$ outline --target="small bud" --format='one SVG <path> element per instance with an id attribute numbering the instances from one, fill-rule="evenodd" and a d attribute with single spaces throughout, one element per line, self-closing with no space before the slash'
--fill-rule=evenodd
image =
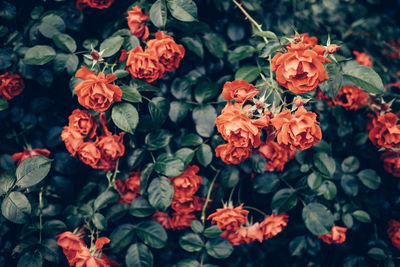
<path id="1" fill-rule="evenodd" d="M 333 44 L 332 44 L 328 46 L 327 49 L 327 50 L 329 54 L 333 54 L 333 53 L 337 52 L 340 47 L 340 46 Z"/>
<path id="2" fill-rule="evenodd" d="M 100 58 L 100 57 L 99 53 L 93 50 L 90 55 L 91 55 L 92 59 L 95 60 L 99 60 Z"/>
<path id="3" fill-rule="evenodd" d="M 305 102 L 304 99 L 299 96 L 297 96 L 293 101 L 293 102 L 296 107 L 300 107 L 304 105 Z"/>
<path id="4" fill-rule="evenodd" d="M 293 40 L 294 43 L 296 44 L 302 41 L 300 37 L 299 36 L 295 36 Z"/>
<path id="5" fill-rule="evenodd" d="M 256 108 L 258 109 L 262 109 L 264 107 L 264 103 L 260 101 L 257 101 L 256 104 Z"/>

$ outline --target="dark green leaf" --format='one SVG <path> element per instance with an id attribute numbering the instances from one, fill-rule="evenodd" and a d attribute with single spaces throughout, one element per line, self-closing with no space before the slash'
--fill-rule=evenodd
<path id="1" fill-rule="evenodd" d="M 141 170 L 140 177 L 140 186 L 139 190 L 141 195 L 143 195 L 146 190 L 149 178 L 154 169 L 154 165 L 153 163 L 149 163 L 144 166 L 145 167 Z"/>
<path id="2" fill-rule="evenodd" d="M 166 99 L 162 97 L 155 97 L 148 104 L 149 111 L 153 121 L 156 125 L 161 125 L 168 116 L 170 105 L 169 101 Z"/>
<path id="3" fill-rule="evenodd" d="M 233 251 L 233 247 L 231 243 L 225 239 L 221 237 L 219 237 L 212 239 L 208 240 L 205 246 L 207 253 L 212 257 L 218 259 L 223 259 L 229 257 Z"/>
<path id="4" fill-rule="evenodd" d="M 289 243 L 289 247 L 290 253 L 292 256 L 301 256 L 303 253 L 307 248 L 307 242 L 305 236 L 297 236 Z"/>
<path id="5" fill-rule="evenodd" d="M 102 55 L 104 58 L 112 56 L 117 53 L 120 49 L 124 41 L 124 38 L 120 36 L 115 36 L 104 40 L 100 45 L 100 52 L 104 51 Z"/>
<path id="6" fill-rule="evenodd" d="M 146 220 L 148 221 L 142 221 L 136 225 L 136 232 L 139 238 L 147 245 L 148 245 L 153 248 L 164 248 L 167 243 L 167 238 L 168 238 L 167 234 L 165 230 L 161 225 L 156 222 L 151 220 Z"/>
<path id="7" fill-rule="evenodd" d="M 218 58 L 223 58 L 225 53 L 227 50 L 227 45 L 224 38 L 222 38 L 219 34 L 213 33 L 205 33 L 203 37 L 205 45 L 211 54 Z"/>
<path id="8" fill-rule="evenodd" d="M 321 184 L 322 183 L 322 179 L 320 175 L 318 173 L 314 172 L 308 176 L 307 181 L 308 186 L 313 190 L 317 189 Z"/>
<path id="9" fill-rule="evenodd" d="M 372 221 L 371 220 L 370 215 L 366 212 L 362 210 L 357 210 L 352 213 L 353 217 L 359 221 L 364 223 L 368 223 Z"/>
<path id="10" fill-rule="evenodd" d="M 372 248 L 368 251 L 368 255 L 373 259 L 380 261 L 384 260 L 388 257 L 387 256 L 384 250 L 380 248 L 376 247 L 373 248 Z"/>
<path id="11" fill-rule="evenodd" d="M 346 158 L 345 158 L 341 164 L 341 168 L 343 172 L 352 173 L 358 170 L 360 164 L 359 160 L 355 157 L 354 156 L 350 156 Z"/>
<path id="12" fill-rule="evenodd" d="M 186 116 L 189 110 L 190 106 L 190 105 L 184 102 L 178 101 L 173 101 L 170 103 L 169 116 L 170 120 L 176 124 L 177 124 L 183 120 Z"/>
<path id="13" fill-rule="evenodd" d="M 192 98 L 191 97 L 191 92 L 192 84 L 189 79 L 185 78 L 181 79 L 182 78 L 175 78 L 172 83 L 171 86 L 171 92 L 174 97 L 179 100 L 188 99 Z"/>
<path id="14" fill-rule="evenodd" d="M 257 78 L 261 72 L 259 68 L 255 66 L 242 66 L 235 74 L 235 80 L 244 80 L 250 83 L 257 79 Z"/>
<path id="15" fill-rule="evenodd" d="M 74 53 L 76 50 L 77 46 L 75 41 L 70 35 L 62 33 L 61 33 L 54 35 L 52 38 L 57 47 L 69 53 Z"/>
<path id="16" fill-rule="evenodd" d="M 11 192 L 10 194 L 5 197 L 2 203 L 1 208 L 2 214 L 4 217 L 12 222 L 20 224 L 26 223 L 31 213 L 31 206 L 28 200 L 25 195 L 19 192 Z"/>
<path id="17" fill-rule="evenodd" d="M 15 168 L 11 168 L 6 171 L 0 176 L 0 196 L 7 193 L 11 189 L 15 182 L 16 181 Z"/>
<path id="18" fill-rule="evenodd" d="M 257 176 L 256 176 L 253 182 L 253 187 L 256 192 L 262 194 L 267 194 L 276 191 L 280 184 L 280 181 L 278 177 L 275 173 L 271 172 L 266 172 L 262 174 Z"/>
<path id="19" fill-rule="evenodd" d="M 155 209 L 164 211 L 171 205 L 174 193 L 174 189 L 171 183 L 167 178 L 163 177 L 158 178 L 158 177 L 153 179 L 149 186 L 148 191 L 148 198 L 149 202 Z"/>
<path id="20" fill-rule="evenodd" d="M 43 65 L 49 62 L 55 58 L 56 57 L 56 53 L 52 47 L 44 45 L 37 45 L 33 47 L 28 49 L 25 54 L 24 60 L 27 64 L 34 65 Z"/>
<path id="21" fill-rule="evenodd" d="M 65 69 L 69 75 L 73 74 L 76 70 L 78 66 L 79 62 L 79 58 L 74 54 L 64 54 L 60 53 L 58 54 L 57 54 L 53 62 L 53 68 L 54 72 L 59 73 L 63 72 Z"/>
<path id="22" fill-rule="evenodd" d="M 201 222 L 197 220 L 193 220 L 190 225 L 192 230 L 196 233 L 202 233 L 204 230 L 204 226 Z"/>
<path id="23" fill-rule="evenodd" d="M 38 250 L 33 251 L 35 252 L 29 251 L 27 252 L 18 260 L 17 267 L 41 267 L 43 264 L 43 258 L 41 252 Z"/>
<path id="24" fill-rule="evenodd" d="M 94 210 L 96 211 L 101 209 L 105 207 L 109 204 L 116 202 L 118 200 L 119 196 L 117 193 L 111 190 L 106 190 L 99 195 L 94 202 Z"/>
<path id="25" fill-rule="evenodd" d="M 198 135 L 193 133 L 190 133 L 188 134 L 182 138 L 181 142 L 181 146 L 195 146 L 199 145 L 203 143 L 203 139 L 199 136 Z"/>
<path id="26" fill-rule="evenodd" d="M 264 173 L 266 169 L 266 162 L 264 158 L 261 155 L 257 154 L 252 154 L 250 158 L 250 160 L 252 165 L 252 169 L 257 173 Z"/>
<path id="27" fill-rule="evenodd" d="M 319 153 L 314 154 L 314 164 L 317 169 L 324 175 L 330 178 L 332 178 L 334 173 L 336 169 L 336 164 L 334 159 L 327 154 L 323 152 L 319 152 Z"/>
<path id="28" fill-rule="evenodd" d="M 312 233 L 317 236 L 326 234 L 330 232 L 334 222 L 334 218 L 331 212 L 323 205 L 319 203 L 311 203 L 303 208 L 302 215 L 303 220 L 308 230 Z"/>
<path id="29" fill-rule="evenodd" d="M 119 87 L 121 88 L 123 94 L 122 95 L 122 99 L 127 101 L 135 103 L 139 103 L 142 102 L 142 97 L 138 90 L 135 87 L 123 85 Z"/>
<path id="30" fill-rule="evenodd" d="M 359 188 L 357 180 L 354 176 L 350 175 L 344 174 L 341 179 L 341 185 L 343 190 L 347 195 L 355 197 L 358 193 L 358 190 Z"/>
<path id="31" fill-rule="evenodd" d="M 210 137 L 214 131 L 215 123 L 215 119 L 217 118 L 217 114 L 215 108 L 209 104 L 196 107 L 193 111 L 193 112 L 192 116 L 195 123 L 196 130 L 199 135 L 203 137 Z"/>
<path id="32" fill-rule="evenodd" d="M 187 251 L 190 252 L 200 251 L 202 248 L 204 244 L 203 241 L 199 235 L 194 233 L 186 233 L 179 238 L 179 243 L 182 248 Z"/>
<path id="33" fill-rule="evenodd" d="M 151 151 L 153 151 L 164 147 L 168 145 L 173 135 L 168 131 L 164 129 L 157 129 L 153 131 L 146 135 L 145 140 L 146 148 Z"/>
<path id="34" fill-rule="evenodd" d="M 14 18 L 15 18 L 17 11 L 15 6 L 6 1 L 2 1 L 0 4 L 0 18 L 4 19 L 11 20 Z"/>
<path id="35" fill-rule="evenodd" d="M 126 103 L 123 103 L 115 105 L 112 109 L 112 116 L 111 114 L 112 119 L 116 126 L 122 130 L 131 134 L 134 134 L 137 125 L 139 121 L 139 115 L 136 109 L 132 104 Z"/>
<path id="36" fill-rule="evenodd" d="M 222 184 L 223 185 L 228 188 L 232 188 L 236 186 L 238 183 L 240 179 L 240 172 L 238 168 L 235 166 L 229 165 L 224 169 L 223 169 L 219 177 L 220 180 Z"/>
<path id="37" fill-rule="evenodd" d="M 41 19 L 41 22 L 38 28 L 39 32 L 44 36 L 48 38 L 53 38 L 53 36 L 60 33 L 61 32 L 65 31 L 65 24 L 63 20 L 60 16 L 53 14 L 49 14 Z"/>
<path id="38" fill-rule="evenodd" d="M 139 217 L 146 217 L 151 215 L 154 213 L 154 209 L 153 208 L 149 203 L 147 199 L 142 197 L 136 197 L 131 203 L 129 211 L 132 216 Z"/>
<path id="39" fill-rule="evenodd" d="M 120 225 L 115 229 L 113 231 L 110 235 L 110 246 L 113 251 L 113 252 L 118 253 L 120 252 L 131 243 L 135 235 L 135 226 L 131 224 L 124 224 Z"/>
<path id="40" fill-rule="evenodd" d="M 271 209 L 273 210 L 274 214 L 280 214 L 289 210 L 296 206 L 297 202 L 297 197 L 294 190 L 288 188 L 284 188 L 276 192 L 273 197 L 271 203 Z"/>
<path id="41" fill-rule="evenodd" d="M 198 56 L 201 58 L 203 58 L 204 54 L 204 50 L 201 41 L 198 40 L 194 38 L 189 37 L 185 37 L 181 39 L 181 41 L 185 48 L 193 52 Z"/>
<path id="42" fill-rule="evenodd" d="M 125 256 L 125 262 L 127 267 L 152 267 L 153 265 L 153 255 L 149 248 L 145 245 L 141 243 L 133 243 L 128 249 Z"/>
<path id="43" fill-rule="evenodd" d="M 255 51 L 255 48 L 252 46 L 248 45 L 244 45 L 242 46 L 236 47 L 233 51 L 228 54 L 228 61 L 232 62 L 236 62 L 252 56 Z"/>
<path id="44" fill-rule="evenodd" d="M 167 20 L 167 6 L 166 8 L 165 0 L 157 0 L 151 7 L 149 13 L 149 17 L 153 24 L 158 28 L 164 28 Z"/>
<path id="45" fill-rule="evenodd" d="M 205 167 L 209 165 L 212 161 L 213 157 L 213 153 L 210 146 L 207 144 L 203 144 L 201 145 L 200 145 L 196 153 L 197 161 L 198 159 L 199 163 Z"/>
<path id="46" fill-rule="evenodd" d="M 107 229 L 108 224 L 106 218 L 100 213 L 95 213 L 92 221 L 93 221 L 94 226 L 101 231 L 103 231 Z"/>
<path id="47" fill-rule="evenodd" d="M 368 93 L 379 94 L 384 94 L 384 87 L 381 79 L 379 75 L 372 69 L 366 66 L 350 61 L 346 63 L 343 67 L 343 72 L 344 77 L 352 82 L 361 89 L 362 89 Z"/>
<path id="48" fill-rule="evenodd" d="M 197 19 L 197 7 L 194 1 L 190 0 L 167 0 L 167 5 L 169 10 L 174 18 L 181 21 L 188 22 L 196 21 Z"/>
<path id="49" fill-rule="evenodd" d="M 375 171 L 371 169 L 366 169 L 361 171 L 357 174 L 357 175 L 361 182 L 367 187 L 374 190 L 378 189 L 381 183 L 381 179 Z"/>
<path id="50" fill-rule="evenodd" d="M 40 155 L 37 155 L 30 158 L 25 159 L 17 168 L 16 173 L 17 180 L 16 181 L 16 185 L 22 188 L 29 187 L 35 185 L 40 182 L 46 177 L 50 170 L 52 160 Z"/>
<path id="51" fill-rule="evenodd" d="M 50 220 L 45 222 L 43 225 L 43 232 L 47 233 L 46 234 L 54 236 L 55 235 L 64 232 L 67 228 L 66 224 L 62 221 L 54 219 L 55 220 Z"/>
<path id="52" fill-rule="evenodd" d="M 329 63 L 325 65 L 325 69 L 328 75 L 328 80 L 319 84 L 319 86 L 324 94 L 328 96 L 332 99 L 335 99 L 336 96 L 339 92 L 341 88 L 343 79 L 342 73 L 340 71 L 338 64 L 334 63 Z"/>
<path id="53" fill-rule="evenodd" d="M 165 154 L 162 154 L 157 158 L 155 166 L 155 171 L 163 175 L 170 177 L 175 177 L 183 173 L 185 167 L 184 163 L 180 158 Z"/>
<path id="54" fill-rule="evenodd" d="M 218 86 L 214 83 L 202 81 L 202 82 L 199 83 L 195 88 L 194 96 L 196 101 L 199 103 L 203 103 L 208 101 L 215 97 L 219 92 L 219 90 Z"/>
<path id="55" fill-rule="evenodd" d="M 8 101 L 4 99 L 0 98 L 0 111 L 6 110 L 8 107 Z"/>
<path id="56" fill-rule="evenodd" d="M 213 225 L 205 229 L 204 234 L 205 237 L 210 239 L 213 238 L 219 237 L 222 232 L 223 231 L 216 226 L 217 225 Z"/>
<path id="57" fill-rule="evenodd" d="M 254 35 L 262 37 L 266 37 L 267 39 L 271 39 L 278 40 L 278 38 L 274 32 L 270 31 L 257 31 L 259 32 L 255 32 Z"/>
<path id="58" fill-rule="evenodd" d="M 184 162 L 185 166 L 189 164 L 192 160 L 195 154 L 195 151 L 191 149 L 187 148 L 182 148 L 178 150 L 177 150 L 174 155 L 178 158 L 182 160 Z"/>

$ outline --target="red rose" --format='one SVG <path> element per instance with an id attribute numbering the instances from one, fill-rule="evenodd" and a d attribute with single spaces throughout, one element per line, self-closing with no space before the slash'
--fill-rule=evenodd
<path id="1" fill-rule="evenodd" d="M 399 154 L 394 152 L 388 151 L 387 151 L 383 153 L 380 158 L 383 162 L 385 171 L 386 171 L 396 177 L 400 178 L 400 158 Z"/>
<path id="2" fill-rule="evenodd" d="M 75 156 L 78 151 L 78 147 L 84 142 L 83 137 L 80 133 L 71 129 L 70 127 L 66 126 L 65 126 L 61 134 L 61 138 L 63 142 L 64 142 L 67 149 L 71 154 L 73 156 Z"/>
<path id="3" fill-rule="evenodd" d="M 357 109 L 367 104 L 368 96 L 363 90 L 355 86 L 344 85 L 346 86 L 342 86 L 339 92 L 333 101 L 334 104 L 343 106 L 344 108 L 348 110 L 352 110 Z"/>
<path id="4" fill-rule="evenodd" d="M 330 233 L 321 236 L 317 236 L 326 243 L 329 244 L 335 243 L 336 244 L 345 242 L 346 238 L 346 234 L 347 228 L 345 227 L 341 227 L 334 225 L 333 226 Z"/>
<path id="5" fill-rule="evenodd" d="M 251 84 L 246 81 L 242 80 L 235 80 L 231 82 L 229 82 L 229 81 L 225 83 L 223 88 L 222 95 L 223 96 L 225 100 L 232 100 L 232 99 L 239 103 L 242 103 L 249 99 L 251 99 L 261 90 L 255 89 L 254 85 Z"/>
<path id="6" fill-rule="evenodd" d="M 77 0 L 76 5 L 79 10 L 83 10 L 84 8 L 89 7 L 97 9 L 104 9 L 109 8 L 114 1 L 115 0 Z"/>
<path id="7" fill-rule="evenodd" d="M 17 165 L 17 166 L 28 157 L 31 158 L 36 155 L 41 155 L 47 157 L 49 157 L 51 152 L 47 149 L 43 149 L 37 148 L 35 149 L 27 149 L 22 152 L 16 153 L 12 155 L 13 158 Z"/>
<path id="8" fill-rule="evenodd" d="M 199 167 L 195 165 L 190 165 L 185 168 L 185 169 L 184 173 L 176 177 L 168 177 L 171 182 L 174 188 L 174 199 L 183 199 L 190 198 L 196 193 L 200 186 L 203 182 L 202 178 L 195 174 L 199 171 Z"/>
<path id="9" fill-rule="evenodd" d="M 369 139 L 375 146 L 389 148 L 387 149 L 396 148 L 400 148 L 400 124 L 397 124 L 399 118 L 393 113 L 389 112 L 379 116 L 375 119 L 372 120 L 372 127 L 369 133 Z"/>
<path id="10" fill-rule="evenodd" d="M 160 63 L 157 56 L 153 53 L 148 53 L 147 51 L 143 51 L 142 47 L 138 46 L 128 52 L 128 57 L 126 67 L 130 74 L 132 78 L 144 79 L 146 82 L 151 83 L 164 76 L 165 72 L 164 66 Z"/>
<path id="11" fill-rule="evenodd" d="M 353 53 L 356 57 L 356 61 L 361 65 L 366 65 L 364 66 L 372 67 L 372 63 L 370 58 L 366 53 L 355 51 L 353 51 Z"/>
<path id="12" fill-rule="evenodd" d="M 289 218 L 287 214 L 283 213 L 284 214 L 276 215 L 272 214 L 268 217 L 267 217 L 260 223 L 260 227 L 262 230 L 264 237 L 264 239 L 269 239 L 283 231 L 283 230 L 287 225 L 288 220 Z"/>
<path id="13" fill-rule="evenodd" d="M 97 125 L 95 117 L 87 112 L 86 110 L 75 109 L 69 117 L 69 128 L 73 131 L 77 132 L 83 135 L 85 135 L 89 138 L 93 138 L 96 133 Z"/>
<path id="14" fill-rule="evenodd" d="M 207 220 L 212 220 L 211 223 L 213 224 L 217 224 L 217 225 L 219 229 L 228 230 L 237 230 L 240 226 L 245 224 L 247 221 L 247 219 L 249 211 L 245 210 L 242 209 L 244 203 L 239 206 L 234 208 L 234 207 L 221 208 L 216 210 L 217 211 L 208 216 Z"/>
<path id="15" fill-rule="evenodd" d="M 80 160 L 84 163 L 92 167 L 93 168 L 95 168 L 101 157 L 101 153 L 93 142 L 84 142 L 78 147 L 77 152 Z"/>
<path id="16" fill-rule="evenodd" d="M 389 226 L 387 230 L 387 233 L 392 242 L 393 246 L 400 249 L 400 222 L 397 221 L 393 219 L 388 222 Z"/>
<path id="17" fill-rule="evenodd" d="M 148 38 L 149 34 L 149 30 L 147 26 L 143 23 L 148 20 L 149 15 L 145 14 L 143 14 L 142 9 L 138 6 L 134 6 L 131 11 L 128 11 L 128 15 L 127 20 L 128 26 L 132 34 L 139 38 L 142 37 L 142 41 L 144 41 Z"/>
<path id="18" fill-rule="evenodd" d="M 236 165 L 242 162 L 251 156 L 252 152 L 251 148 L 249 147 L 236 147 L 234 146 L 230 143 L 225 143 L 227 144 L 222 144 L 217 146 L 215 149 L 216 157 L 220 157 L 223 162 L 227 164 L 232 164 Z"/>
<path id="19" fill-rule="evenodd" d="M 5 98 L 3 99 L 9 100 L 20 94 L 23 90 L 25 86 L 23 80 L 19 74 L 11 74 L 7 72 L 1 75 L 0 76 L 0 97 Z"/>
<path id="20" fill-rule="evenodd" d="M 172 228 L 171 223 L 171 219 L 167 213 L 159 211 L 156 211 L 152 216 L 152 220 L 153 220 L 157 222 L 164 228 L 167 230 L 171 229 Z"/>
<path id="21" fill-rule="evenodd" d="M 182 45 L 178 45 L 171 36 L 166 35 L 162 32 L 156 32 L 155 35 L 155 39 L 149 40 L 147 44 L 146 52 L 151 53 L 157 56 L 160 62 L 164 67 L 166 72 L 170 72 L 174 69 L 179 67 L 180 60 L 184 57 L 185 51 L 184 47 Z"/>
<path id="22" fill-rule="evenodd" d="M 171 226 L 173 230 L 182 230 L 187 228 L 190 227 L 191 222 L 196 219 L 196 216 L 193 214 L 188 214 L 176 213 L 176 212 L 172 214 L 171 221 Z"/>
<path id="23" fill-rule="evenodd" d="M 259 147 L 258 151 L 261 156 L 265 159 L 267 164 L 266 171 L 279 171 L 279 172 L 283 171 L 285 164 L 289 161 L 295 157 L 296 150 L 292 150 L 286 146 L 279 145 L 278 143 L 272 140 L 267 140 L 267 142 Z"/>
<path id="24" fill-rule="evenodd" d="M 116 179 L 116 184 L 118 189 L 122 195 L 119 200 L 121 203 L 125 203 L 129 204 L 136 198 L 140 195 L 140 172 L 138 171 L 136 172 L 132 172 L 129 174 L 129 178 L 125 180 Z"/>

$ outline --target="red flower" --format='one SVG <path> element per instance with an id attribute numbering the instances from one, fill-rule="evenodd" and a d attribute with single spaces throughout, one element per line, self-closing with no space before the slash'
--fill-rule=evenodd
<path id="1" fill-rule="evenodd" d="M 83 10 L 84 8 L 89 7 L 97 9 L 104 9 L 109 8 L 114 1 L 115 0 L 77 0 L 76 5 L 79 10 Z"/>
<path id="2" fill-rule="evenodd" d="M 87 112 L 86 110 L 75 109 L 69 117 L 69 128 L 73 131 L 80 133 L 82 135 L 87 135 L 88 138 L 92 138 L 94 137 L 96 133 L 97 125 L 95 117 Z"/>
<path id="3" fill-rule="evenodd" d="M 397 124 L 399 118 L 393 113 L 389 112 L 379 116 L 375 119 L 372 120 L 372 127 L 369 133 L 369 138 L 374 145 L 380 147 L 384 147 L 389 149 L 394 148 L 400 148 L 400 124 Z"/>
<path id="4" fill-rule="evenodd" d="M 330 233 L 320 236 L 317 237 L 321 239 L 326 243 L 329 244 L 336 243 L 336 244 L 345 242 L 346 238 L 346 234 L 347 228 L 345 227 L 341 227 L 334 225 L 333 226 Z"/>
<path id="5" fill-rule="evenodd" d="M 142 41 L 144 41 L 148 38 L 149 34 L 149 30 L 147 26 L 143 23 L 148 20 L 149 15 L 145 14 L 143 14 L 142 9 L 138 6 L 134 6 L 131 11 L 128 11 L 128 15 L 127 20 L 128 26 L 132 34 L 139 38 L 142 37 Z"/>
<path id="6" fill-rule="evenodd" d="M 64 142 L 67 149 L 71 154 L 73 156 L 75 156 L 78 151 L 79 146 L 82 144 L 83 144 L 84 140 L 83 136 L 78 132 L 71 129 L 70 127 L 66 126 L 65 126 L 61 134 L 61 138 L 63 142 Z"/>
<path id="7" fill-rule="evenodd" d="M 389 226 L 387 230 L 387 233 L 392 242 L 392 243 L 395 247 L 400 249 L 400 222 L 397 221 L 393 219 L 388 222 Z"/>
<path id="8" fill-rule="evenodd" d="M 386 171 L 396 177 L 400 178 L 400 158 L 399 154 L 394 152 L 388 151 L 387 151 L 383 153 L 380 158 L 383 162 L 385 171 Z"/>
<path id="9" fill-rule="evenodd" d="M 0 97 L 5 98 L 3 99 L 9 100 L 20 94 L 23 90 L 25 86 L 23 80 L 19 74 L 11 74 L 7 72 L 1 75 L 0 76 Z"/>
<path id="10" fill-rule="evenodd" d="M 140 190 L 139 192 L 140 186 L 140 172 L 138 171 L 136 172 L 132 172 L 129 174 L 129 178 L 125 180 L 116 179 L 116 184 L 118 189 L 123 196 L 118 200 L 122 203 L 125 203 L 130 204 L 134 199 L 140 195 Z"/>
<path id="11" fill-rule="evenodd" d="M 44 156 L 48 158 L 49 157 L 51 152 L 47 149 L 35 148 L 37 149 L 26 149 L 22 152 L 16 153 L 12 155 L 13 158 L 17 165 L 17 166 L 28 157 L 31 158 L 36 155 L 40 155 Z"/>
<path id="12" fill-rule="evenodd" d="M 353 53 L 356 57 L 356 61 L 361 65 L 366 65 L 364 66 L 372 67 L 372 62 L 370 58 L 366 53 L 355 51 L 353 51 Z"/>
<path id="13" fill-rule="evenodd" d="M 227 164 L 232 164 L 236 165 L 242 162 L 251 156 L 252 152 L 251 148 L 249 147 L 236 147 L 234 146 L 230 143 L 225 143 L 227 144 L 222 144 L 217 146 L 215 149 L 216 156 L 221 158 L 222 161 Z"/>
<path id="14" fill-rule="evenodd" d="M 296 150 L 292 150 L 286 146 L 279 145 L 278 143 L 272 140 L 267 140 L 267 142 L 259 147 L 258 151 L 261 156 L 265 159 L 267 164 L 266 171 L 279 171 L 279 172 L 283 171 L 285 164 L 289 161 L 295 157 Z"/>
<path id="15" fill-rule="evenodd" d="M 269 239 L 283 231 L 283 230 L 287 225 L 288 220 L 289 216 L 284 213 L 280 215 L 276 215 L 272 214 L 268 217 L 267 217 L 260 223 L 260 227 L 262 230 L 264 237 L 264 239 Z"/>
<path id="16" fill-rule="evenodd" d="M 232 207 L 218 209 L 212 214 L 208 216 L 207 220 L 212 220 L 211 223 L 213 224 L 217 224 L 217 225 L 219 229 L 228 230 L 237 230 L 240 226 L 245 224 L 247 222 L 247 218 L 249 211 L 245 210 L 242 209 L 244 203 L 239 206 L 234 208 Z"/>
<path id="17" fill-rule="evenodd" d="M 152 216 L 152 220 L 156 221 L 157 222 L 163 227 L 167 230 L 169 230 L 172 228 L 171 219 L 167 213 L 159 211 L 156 211 Z"/>
<path id="18" fill-rule="evenodd" d="M 171 182 L 174 188 L 174 199 L 182 199 L 191 198 L 198 190 L 200 186 L 203 182 L 202 178 L 195 174 L 199 171 L 199 167 L 195 165 L 190 165 L 185 168 L 185 169 L 184 173 L 176 177 L 168 177 Z"/>
<path id="19" fill-rule="evenodd" d="M 126 65 L 126 69 L 130 72 L 132 78 L 144 79 L 146 82 L 151 83 L 164 76 L 165 72 L 165 68 L 159 61 L 157 55 L 148 52 L 143 50 L 141 46 L 137 46 L 137 47 L 129 51 Z"/>
<path id="20" fill-rule="evenodd" d="M 187 228 L 190 227 L 191 222 L 196 219 L 196 216 L 193 214 L 186 214 L 176 213 L 176 212 L 172 214 L 171 223 L 171 228 L 174 230 L 182 230 Z"/>
<path id="21" fill-rule="evenodd" d="M 360 108 L 362 106 L 367 104 L 368 96 L 363 90 L 355 86 L 354 86 L 344 85 L 346 86 L 342 86 L 339 92 L 333 101 L 334 104 L 343 106 L 344 108 L 348 110 L 352 110 Z"/>

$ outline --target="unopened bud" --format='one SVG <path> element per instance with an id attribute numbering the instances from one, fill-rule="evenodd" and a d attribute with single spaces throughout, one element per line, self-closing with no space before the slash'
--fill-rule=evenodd
<path id="1" fill-rule="evenodd" d="M 293 102 L 296 107 L 300 107 L 304 105 L 305 102 L 304 99 L 299 96 L 297 96 L 294 100 Z"/>
<path id="2" fill-rule="evenodd" d="M 333 53 L 337 52 L 340 47 L 341 46 L 339 46 L 335 44 L 332 44 L 327 47 L 327 51 L 329 54 L 333 54 Z"/>
<path id="3" fill-rule="evenodd" d="M 94 51 L 92 51 L 91 54 L 90 54 L 93 60 L 99 60 L 100 58 L 100 56 L 98 52 Z"/>

